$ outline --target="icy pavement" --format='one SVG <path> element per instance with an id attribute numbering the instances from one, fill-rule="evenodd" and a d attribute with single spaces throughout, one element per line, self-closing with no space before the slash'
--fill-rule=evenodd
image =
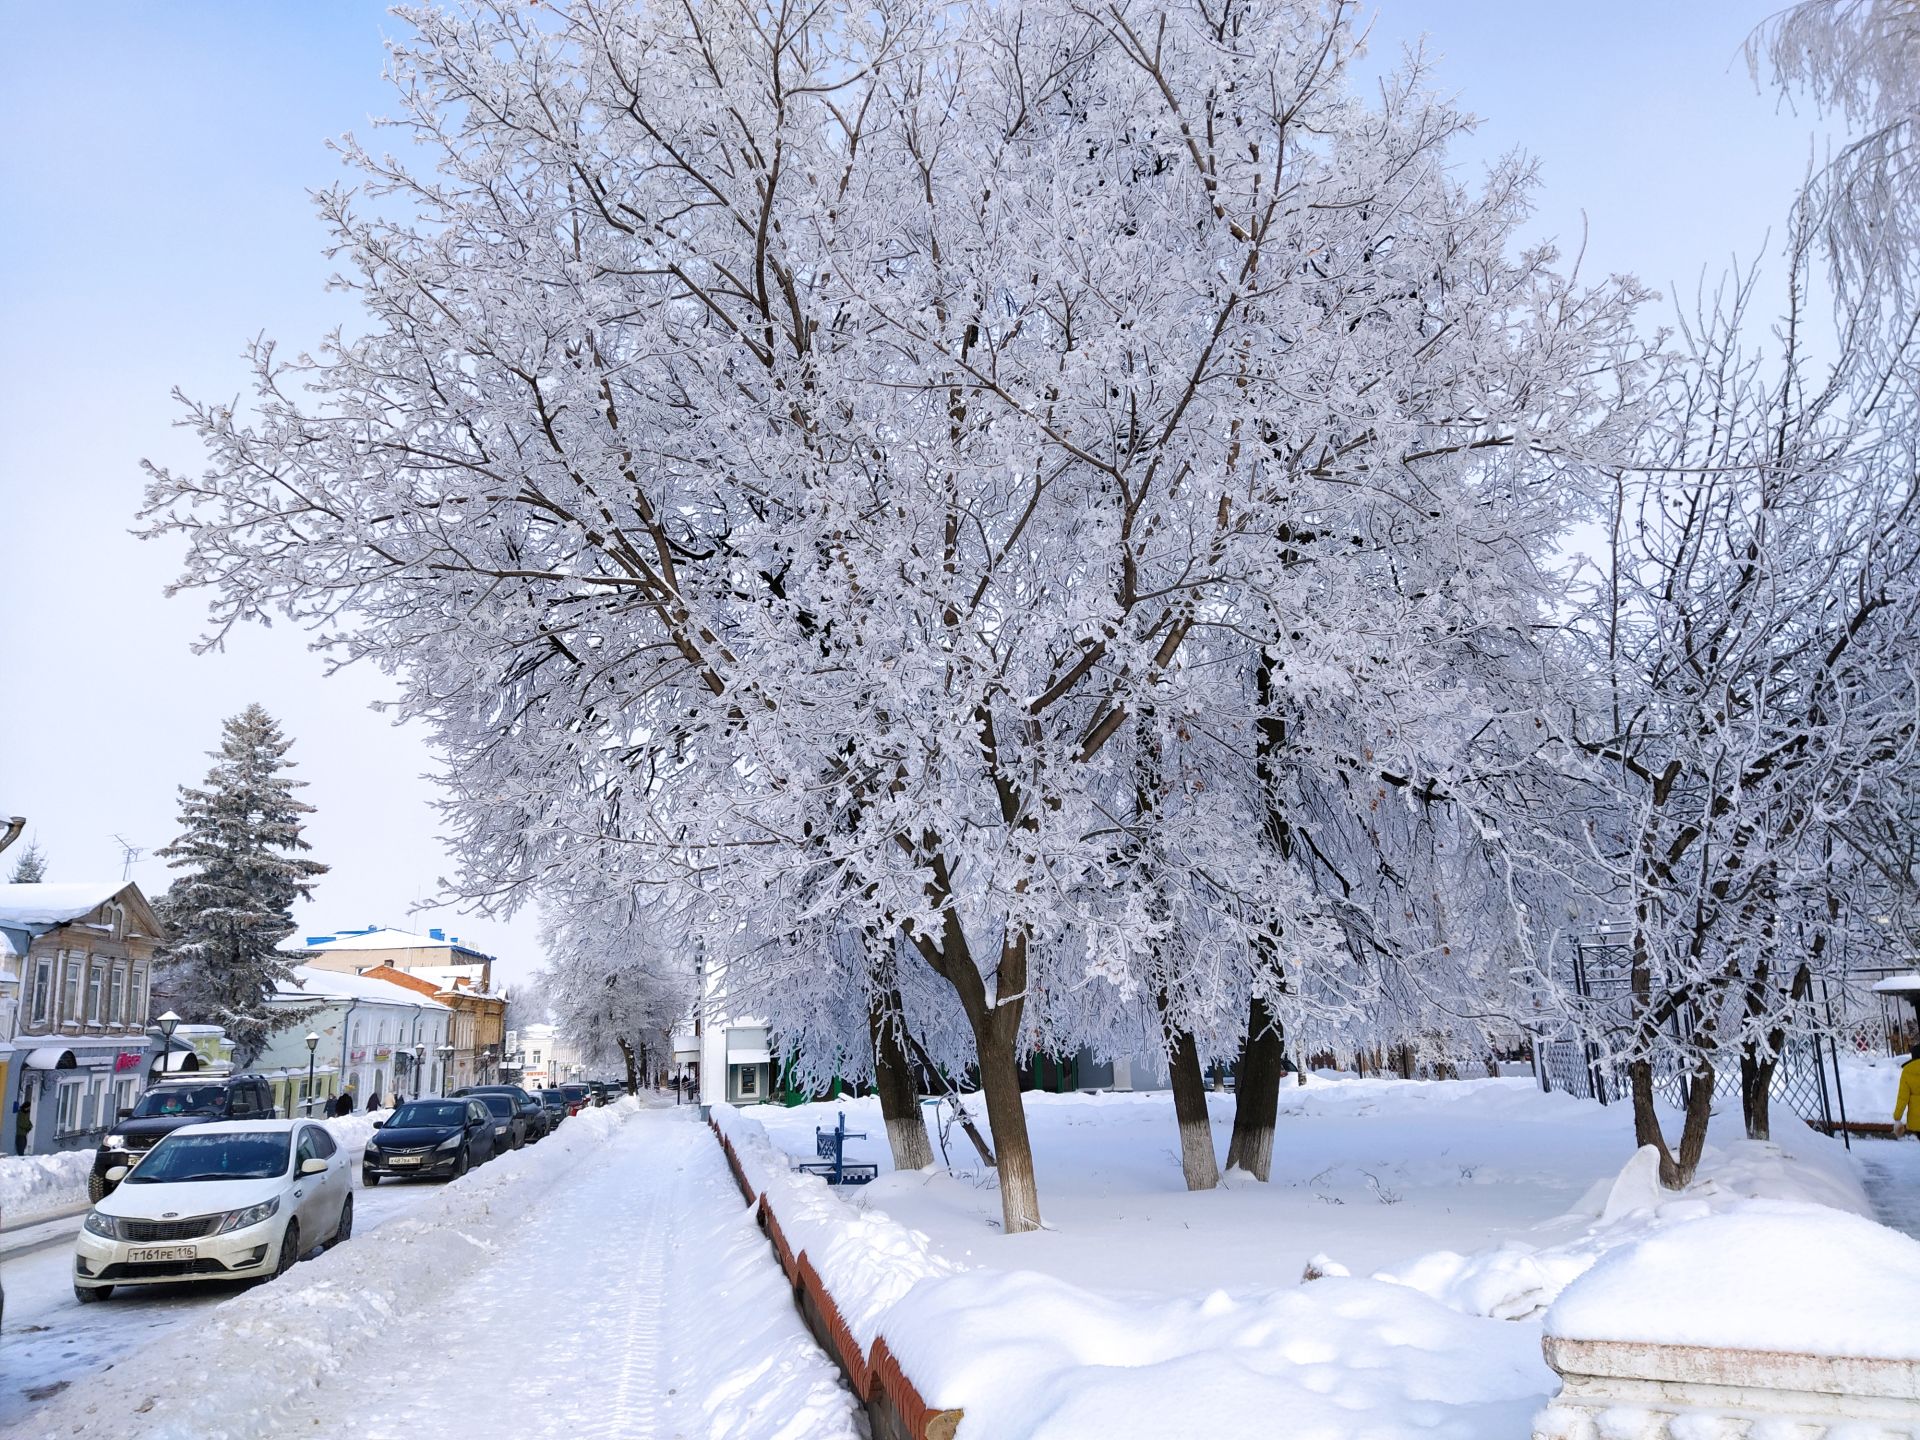
<path id="1" fill-rule="evenodd" d="M 318 1387 L 285 1421 L 288 1433 L 376 1439 L 460 1435 L 463 1440 L 620 1437 L 654 1440 L 833 1440 L 860 1435 L 852 1396 L 806 1331 L 764 1238 L 744 1205 L 710 1133 L 689 1112 L 657 1111 L 640 1115 L 618 1132 L 533 1216 L 494 1240 L 501 1253 L 427 1310 L 383 1327 L 377 1350 L 354 1373 Z"/>
<path id="2" fill-rule="evenodd" d="M 1864 1186 L 1879 1222 L 1920 1240 L 1920 1141 L 1908 1140 L 1894 1141 L 1862 1140 L 1855 1143 L 1853 1152 L 1858 1161 Z"/>

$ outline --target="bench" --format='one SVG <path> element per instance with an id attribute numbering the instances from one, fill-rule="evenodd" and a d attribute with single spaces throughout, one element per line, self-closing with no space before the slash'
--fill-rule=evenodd
<path id="1" fill-rule="evenodd" d="M 877 1178 L 877 1164 L 847 1161 L 843 1150 L 847 1139 L 866 1139 L 864 1132 L 848 1132 L 845 1128 L 845 1118 L 842 1110 L 833 1131 L 816 1128 L 816 1146 L 817 1160 L 796 1165 L 797 1170 L 826 1178 L 831 1185 L 865 1184 Z"/>

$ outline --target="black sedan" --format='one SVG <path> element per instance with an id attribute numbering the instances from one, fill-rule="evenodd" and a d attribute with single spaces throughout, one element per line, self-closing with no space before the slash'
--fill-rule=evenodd
<path id="1" fill-rule="evenodd" d="M 528 1139 L 528 1124 L 523 1112 L 523 1102 L 511 1091 L 486 1090 L 471 1094 L 467 1099 L 482 1104 L 491 1114 L 493 1125 L 493 1141 L 495 1154 L 521 1148 Z"/>
<path id="2" fill-rule="evenodd" d="M 496 1144 L 496 1117 L 484 1100 L 478 1098 L 417 1100 L 402 1104 L 385 1122 L 375 1122 L 375 1132 L 363 1150 L 362 1181 L 367 1188 L 377 1185 L 381 1178 L 409 1178 L 430 1175 L 451 1179 L 465 1174 L 470 1167 L 484 1162 L 505 1146 Z"/>
<path id="3" fill-rule="evenodd" d="M 573 1108 L 564 1092 L 556 1088 L 546 1088 L 535 1093 L 546 1110 L 552 1127 L 557 1129 L 561 1122 L 573 1113 Z"/>
<path id="4" fill-rule="evenodd" d="M 460 1089 L 455 1094 L 485 1100 L 494 1095 L 508 1095 L 515 1101 L 515 1112 L 522 1122 L 522 1136 L 527 1143 L 534 1143 L 552 1131 L 553 1126 L 541 1101 L 531 1093 L 518 1086 L 503 1084 L 490 1084 Z"/>

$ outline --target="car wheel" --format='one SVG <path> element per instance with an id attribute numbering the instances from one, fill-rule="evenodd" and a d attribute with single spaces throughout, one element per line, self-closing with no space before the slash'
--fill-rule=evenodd
<path id="1" fill-rule="evenodd" d="M 342 1212 L 333 1237 L 329 1243 L 329 1248 L 340 1245 L 351 1238 L 353 1223 L 353 1201 L 350 1193 L 343 1205 Z"/>
<path id="2" fill-rule="evenodd" d="M 114 1288 L 110 1285 L 86 1287 L 75 1282 L 73 1289 L 78 1303 L 85 1304 L 101 1301 L 110 1297 Z"/>
<path id="3" fill-rule="evenodd" d="M 300 1238 L 297 1220 L 290 1220 L 284 1233 L 280 1253 L 274 1274 L 276 1278 L 286 1273 L 300 1257 Z"/>
<path id="4" fill-rule="evenodd" d="M 363 1188 L 376 1188 L 381 1178 L 377 1173 L 363 1169 L 362 1174 L 362 1182 Z"/>
<path id="5" fill-rule="evenodd" d="M 107 1195 L 108 1191 L 104 1175 L 96 1172 L 90 1172 L 87 1182 L 87 1194 L 90 1202 L 97 1203 Z"/>
<path id="6" fill-rule="evenodd" d="M 460 1153 L 451 1177 L 453 1179 L 458 1179 L 467 1174 L 471 1163 L 470 1148 L 463 1148 Z"/>

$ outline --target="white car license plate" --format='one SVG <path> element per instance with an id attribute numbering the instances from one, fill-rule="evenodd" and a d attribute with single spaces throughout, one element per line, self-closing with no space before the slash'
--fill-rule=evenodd
<path id="1" fill-rule="evenodd" d="M 196 1248 L 190 1246 L 173 1246 L 169 1247 L 134 1247 L 129 1252 L 129 1262 L 136 1263 L 180 1261 L 189 1261 L 197 1258 Z"/>
<path id="2" fill-rule="evenodd" d="M 415 1166 L 421 1164 L 423 1156 L 393 1156 L 389 1158 L 389 1163 L 394 1166 Z"/>

